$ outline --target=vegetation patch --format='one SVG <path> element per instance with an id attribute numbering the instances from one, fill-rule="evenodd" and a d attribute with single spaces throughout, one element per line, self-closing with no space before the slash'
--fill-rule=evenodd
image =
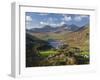
<path id="1" fill-rule="evenodd" d="M 44 57 L 48 57 L 49 55 L 53 55 L 59 53 L 55 50 L 56 51 L 52 50 L 48 50 L 46 51 L 40 51 L 40 55 Z"/>

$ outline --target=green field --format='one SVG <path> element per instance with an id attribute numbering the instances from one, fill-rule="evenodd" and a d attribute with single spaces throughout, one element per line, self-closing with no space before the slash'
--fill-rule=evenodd
<path id="1" fill-rule="evenodd" d="M 48 57 L 49 55 L 53 55 L 59 53 L 56 51 L 52 50 L 49 50 L 45 51 L 40 51 L 40 55 L 44 57 Z"/>

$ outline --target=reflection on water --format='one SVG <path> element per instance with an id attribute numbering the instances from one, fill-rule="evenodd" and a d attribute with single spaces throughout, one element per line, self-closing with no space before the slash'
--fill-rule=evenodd
<path id="1" fill-rule="evenodd" d="M 51 40 L 47 42 L 53 47 L 57 49 L 59 49 L 63 44 L 64 43 L 58 40 Z"/>

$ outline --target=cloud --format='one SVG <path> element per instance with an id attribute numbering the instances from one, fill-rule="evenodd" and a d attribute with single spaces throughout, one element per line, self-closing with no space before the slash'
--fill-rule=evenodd
<path id="1" fill-rule="evenodd" d="M 26 20 L 25 24 L 26 22 L 26 27 L 27 29 L 31 29 L 32 27 L 32 17 L 30 16 L 26 16 Z"/>
<path id="2" fill-rule="evenodd" d="M 63 21 L 57 22 L 56 23 L 57 18 L 50 17 L 45 21 L 40 21 L 40 25 L 43 25 L 41 26 L 46 25 L 50 25 L 54 27 L 61 26 L 64 24 L 66 24 L 66 21 L 68 21 L 72 20 L 71 16 L 63 16 L 65 17 L 61 20 Z"/>
<path id="3" fill-rule="evenodd" d="M 62 25 L 66 23 L 63 21 L 59 24 Z"/>
<path id="4" fill-rule="evenodd" d="M 51 17 L 49 17 L 45 22 L 43 21 L 40 22 L 41 25 L 55 25 L 55 20 Z"/>
<path id="5" fill-rule="evenodd" d="M 40 24 L 41 25 L 48 25 L 49 23 L 41 21 Z"/>
<path id="6" fill-rule="evenodd" d="M 72 20 L 71 16 L 65 15 L 64 14 L 62 20 L 65 21 L 71 21 Z"/>
<path id="7" fill-rule="evenodd" d="M 80 16 L 75 16 L 74 19 L 76 21 L 81 21 L 82 19 L 82 17 Z"/>
<path id="8" fill-rule="evenodd" d="M 32 20 L 31 16 L 26 16 L 26 21 L 32 21 Z"/>
<path id="9" fill-rule="evenodd" d="M 40 24 L 41 25 L 46 25 L 57 26 L 57 24 L 56 23 L 52 23 L 46 22 L 41 21 Z"/>
<path id="10" fill-rule="evenodd" d="M 80 16 L 79 14 L 79 16 L 75 16 L 74 19 L 76 21 L 80 21 L 84 18 L 85 18 L 89 17 L 84 15 Z"/>
<path id="11" fill-rule="evenodd" d="M 41 21 L 40 24 L 40 25 L 44 26 L 45 25 L 49 25 L 54 27 L 61 26 L 66 23 L 63 21 L 59 23 L 57 23 L 51 22 L 53 23 L 45 22 Z"/>

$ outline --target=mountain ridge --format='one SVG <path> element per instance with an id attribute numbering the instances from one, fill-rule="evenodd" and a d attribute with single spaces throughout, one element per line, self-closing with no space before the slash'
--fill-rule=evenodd
<path id="1" fill-rule="evenodd" d="M 28 30 L 28 31 L 33 32 L 58 32 L 59 30 L 59 32 L 64 30 L 65 31 L 73 31 L 71 32 L 78 30 L 79 28 L 79 27 L 73 24 L 70 25 L 64 24 L 59 26 L 53 27 L 49 25 L 46 25 L 41 28 L 33 28 Z"/>

